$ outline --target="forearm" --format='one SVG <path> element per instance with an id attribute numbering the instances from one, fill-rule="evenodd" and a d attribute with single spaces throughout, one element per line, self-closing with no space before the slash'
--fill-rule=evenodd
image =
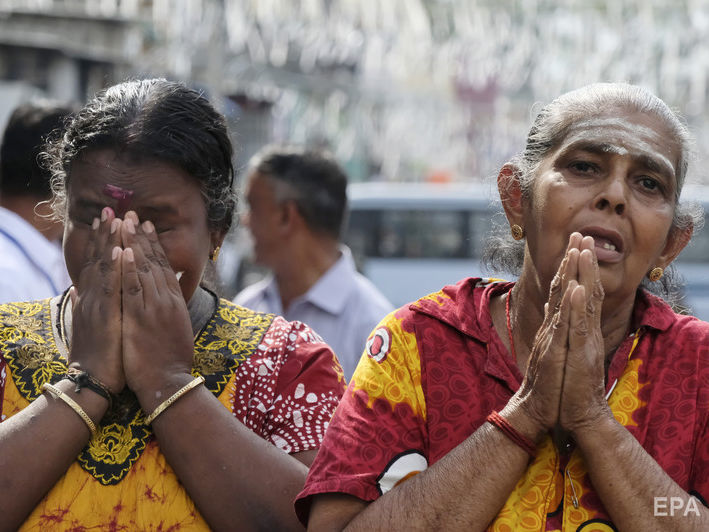
<path id="1" fill-rule="evenodd" d="M 63 475 L 89 440 L 90 433 L 84 421 L 63 401 L 45 393 L 20 412 L 0 424 L 0 499 L 5 503 L 0 530 L 16 530 L 43 497 Z M 89 390 L 78 393 L 74 392 L 74 384 L 64 379 L 55 386 L 74 399 L 97 425 L 109 405 L 105 399 Z"/>
<path id="2" fill-rule="evenodd" d="M 485 422 L 479 429 L 434 465 L 389 492 L 370 505 L 350 522 L 346 530 L 389 530 L 398 528 L 404 521 L 411 530 L 484 530 L 495 517 L 527 467 L 530 459 L 529 455 L 494 426 Z M 532 439 L 539 439 L 540 435 L 519 408 L 508 406 L 501 412 L 515 428 Z"/>
<path id="3" fill-rule="evenodd" d="M 303 530 L 293 511 L 293 501 L 303 486 L 308 468 L 254 433 L 237 420 L 204 386 L 200 385 L 186 394 L 160 415 L 152 424 L 162 452 L 211 528 L 215 530 L 233 530 L 236 523 L 239 529 Z M 145 410 L 151 412 L 157 405 L 155 400 L 150 405 L 141 400 Z M 174 385 L 178 387 L 190 381 L 190 376 L 185 376 L 185 381 Z M 176 390 L 172 389 L 160 395 L 165 398 Z"/>
<path id="4" fill-rule="evenodd" d="M 616 526 L 623 531 L 702 531 L 709 530 L 709 510 L 696 500 L 689 501 L 691 496 L 673 481 L 632 435 L 614 419 L 609 416 L 598 424 L 574 435 L 586 462 L 591 480 L 595 489 Z M 677 501 L 682 500 L 682 509 L 670 512 L 670 501 Z M 663 504 L 656 506 L 656 498 Z"/>

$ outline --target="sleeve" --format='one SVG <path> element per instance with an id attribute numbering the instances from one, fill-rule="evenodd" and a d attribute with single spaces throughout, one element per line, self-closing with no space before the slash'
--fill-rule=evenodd
<path id="1" fill-rule="evenodd" d="M 700 389 L 698 394 L 697 409 L 702 415 L 703 419 L 696 434 L 690 476 L 689 492 L 700 500 L 705 506 L 709 507 L 709 345 L 705 342 L 700 347 L 701 362 L 698 369 L 700 382 Z"/>
<path id="2" fill-rule="evenodd" d="M 279 448 L 290 454 L 319 448 L 329 422 L 346 387 L 346 382 L 340 365 L 334 353 L 321 337 L 300 321 L 287 322 L 281 318 L 276 318 L 276 327 L 284 327 L 283 363 L 274 385 L 274 400 L 265 420 L 268 431 L 267 439 Z"/>
<path id="3" fill-rule="evenodd" d="M 304 488 L 296 500 L 296 512 L 305 525 L 313 495 L 336 492 L 346 493 L 367 501 L 373 501 L 399 483 L 427 468 L 427 441 L 425 404 L 421 387 L 421 367 L 415 335 L 401 326 L 409 310 L 402 310 L 385 317 L 368 338 L 363 356 L 329 426 L 321 448 L 311 468 Z"/>
<path id="4" fill-rule="evenodd" d="M 690 494 L 698 498 L 705 506 L 709 507 L 709 415 L 706 417 L 703 429 L 696 441 L 695 449 L 690 481 Z"/>

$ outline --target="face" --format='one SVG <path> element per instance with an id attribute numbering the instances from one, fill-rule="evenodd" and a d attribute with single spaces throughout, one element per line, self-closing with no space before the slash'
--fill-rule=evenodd
<path id="1" fill-rule="evenodd" d="M 527 238 L 528 252 L 544 286 L 549 286 L 564 254 L 570 234 L 575 231 L 594 238 L 606 299 L 634 297 L 635 291 L 648 271 L 656 266 L 665 267 L 673 257 L 667 257 L 670 230 L 675 209 L 676 175 L 680 157 L 680 148 L 663 123 L 657 117 L 617 110 L 611 114 L 598 116 L 574 124 L 559 147 L 544 159 L 538 170 L 531 196 L 524 204 L 523 221 Z"/>
<path id="2" fill-rule="evenodd" d="M 222 242 L 223 235 L 208 228 L 206 207 L 198 181 L 181 169 L 171 164 L 154 160 L 138 161 L 110 150 L 93 150 L 81 155 L 73 164 L 68 180 L 67 199 L 67 213 L 64 238 L 64 252 L 68 270 L 72 280 L 80 293 L 79 278 L 87 259 L 84 253 L 88 244 L 93 219 L 99 217 L 103 207 L 108 206 L 115 210 L 118 217 L 122 217 L 118 204 L 121 200 L 105 192 L 118 189 L 132 192 L 129 205 L 123 206 L 136 212 L 141 222 L 149 220 L 154 224 L 158 237 L 173 270 L 183 272 L 180 283 L 185 300 L 189 300 L 199 284 L 211 251 Z"/>
<path id="3" fill-rule="evenodd" d="M 250 210 L 243 220 L 250 230 L 254 243 L 254 252 L 256 262 L 273 268 L 278 262 L 280 254 L 283 248 L 282 229 L 283 212 L 282 205 L 277 200 L 273 184 L 270 177 L 257 173 L 252 173 L 249 178 L 247 185 L 246 198 Z"/>

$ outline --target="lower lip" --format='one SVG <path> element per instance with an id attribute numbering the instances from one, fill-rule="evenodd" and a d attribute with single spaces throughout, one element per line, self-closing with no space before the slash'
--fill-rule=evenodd
<path id="1" fill-rule="evenodd" d="M 615 263 L 620 262 L 623 256 L 621 253 L 616 250 L 611 250 L 597 245 L 594 249 L 595 253 L 599 262 L 610 263 Z"/>

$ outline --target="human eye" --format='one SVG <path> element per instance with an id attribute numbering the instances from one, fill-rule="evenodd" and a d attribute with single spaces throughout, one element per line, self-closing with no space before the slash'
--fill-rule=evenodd
<path id="1" fill-rule="evenodd" d="M 644 193 L 651 194 L 665 194 L 665 188 L 662 182 L 654 177 L 643 175 L 638 178 L 637 182 L 640 188 Z"/>
<path id="2" fill-rule="evenodd" d="M 575 173 L 583 175 L 584 174 L 591 174 L 596 173 L 599 169 L 597 165 L 591 162 L 583 160 L 576 160 L 569 163 L 569 168 Z"/>

